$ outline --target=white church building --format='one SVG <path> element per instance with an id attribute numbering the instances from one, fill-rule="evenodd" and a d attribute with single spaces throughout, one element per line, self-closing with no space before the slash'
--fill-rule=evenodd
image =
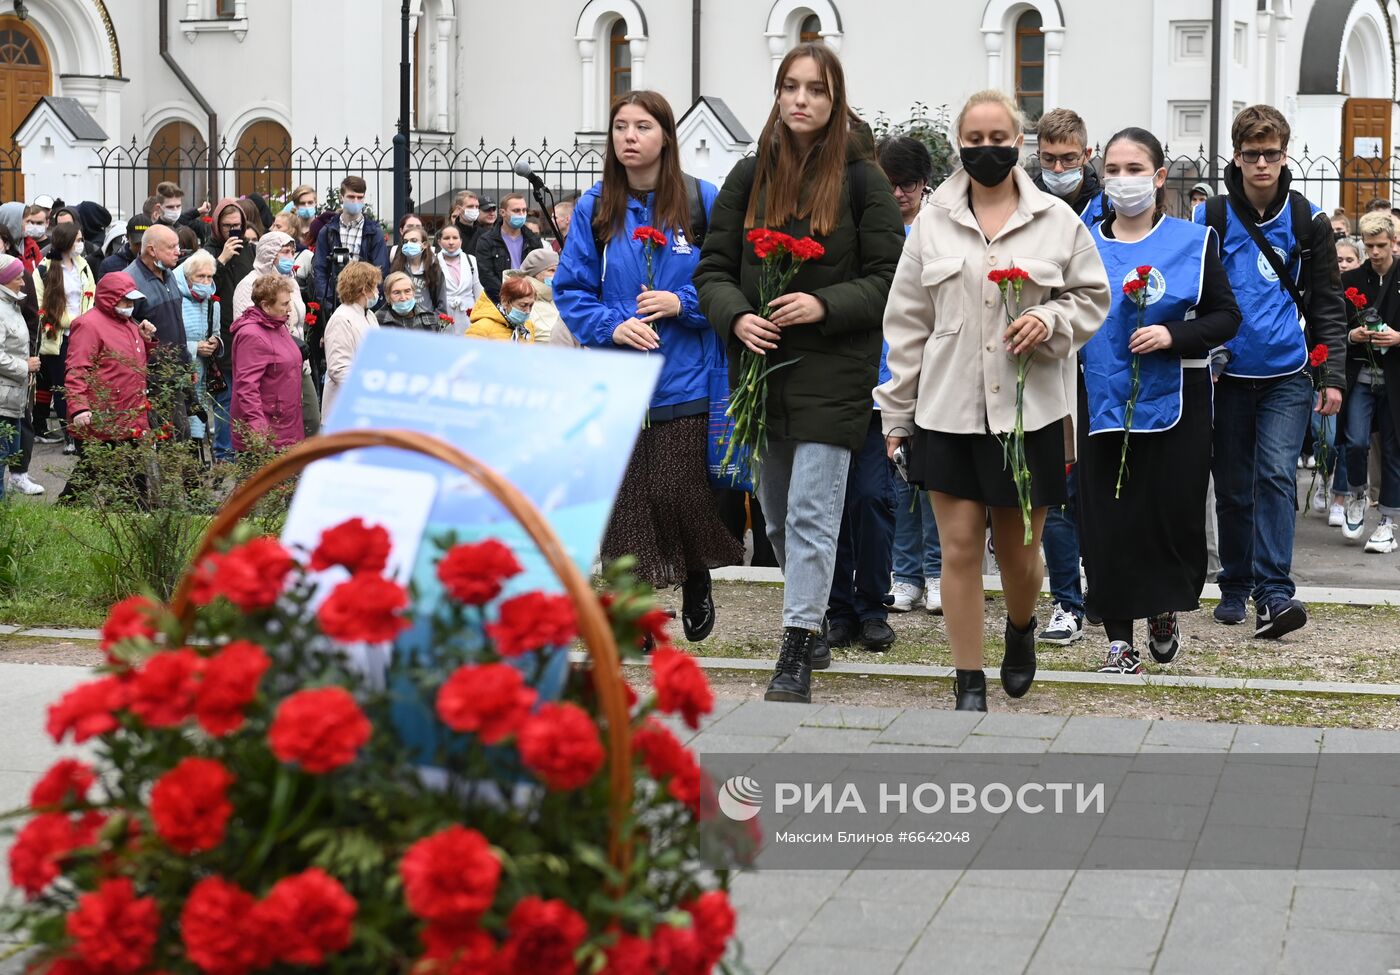
<path id="1" fill-rule="evenodd" d="M 1246 104 L 1264 100 L 1279 107 L 1292 122 L 1294 155 L 1390 157 L 1396 117 L 1400 0 L 1223 0 L 1222 30 L 1213 37 L 1210 0 L 646 0 L 409 0 L 413 139 L 416 147 L 549 147 L 601 146 L 610 97 L 628 89 L 653 88 L 667 96 L 684 123 L 688 169 L 720 177 L 760 129 L 770 107 L 775 70 L 785 52 L 802 39 L 822 40 L 842 54 L 852 103 L 867 117 L 905 118 L 915 103 L 953 106 L 976 89 L 994 85 L 1013 92 L 1031 116 L 1061 105 L 1086 117 L 1094 142 L 1129 123 L 1149 127 L 1176 153 L 1196 154 L 1211 142 L 1212 56 L 1218 46 L 1220 150 L 1228 155 L 1230 117 Z M 110 146 L 204 146 L 211 136 L 225 150 L 388 145 L 398 116 L 401 0 L 0 0 L 0 146 L 24 153 L 23 180 L 52 179 L 68 131 L 89 156 L 97 134 Z M 73 98 L 96 126 L 30 123 L 25 147 L 13 138 L 44 95 Z M 216 176 L 226 194 L 298 174 L 248 171 Z M 193 192 L 208 191 L 206 172 L 187 175 Z M 168 175 L 153 164 L 139 174 L 141 184 Z M 25 195 L 12 178 L 0 196 Z"/>

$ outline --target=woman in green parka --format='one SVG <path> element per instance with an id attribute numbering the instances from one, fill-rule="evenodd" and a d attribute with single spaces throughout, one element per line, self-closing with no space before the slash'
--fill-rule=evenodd
<path id="1" fill-rule="evenodd" d="M 729 175 L 715 203 L 695 279 L 701 307 L 728 350 L 732 386 L 744 348 L 785 366 L 770 375 L 765 417 L 769 444 L 758 462 L 758 491 L 771 542 L 784 573 L 784 633 L 774 676 L 764 697 L 778 701 L 810 702 L 810 670 L 828 667 L 831 654 L 819 638 L 833 575 L 838 535 L 852 455 L 866 437 L 881 351 L 883 308 L 904 241 L 902 220 L 887 179 L 875 163 L 873 136 L 849 108 L 841 62 L 826 44 L 804 42 L 793 49 L 779 66 L 773 108 L 760 138 L 757 157 L 741 161 Z M 758 317 L 760 262 L 746 236 L 755 227 L 815 238 L 826 250 L 821 258 L 804 263 L 784 295 L 772 302 L 770 319 Z"/>

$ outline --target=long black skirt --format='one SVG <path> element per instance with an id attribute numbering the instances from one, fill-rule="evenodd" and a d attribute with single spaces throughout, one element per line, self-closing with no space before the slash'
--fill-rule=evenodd
<path id="1" fill-rule="evenodd" d="M 689 572 L 743 563 L 743 545 L 729 532 L 718 513 L 706 470 L 708 417 L 704 415 L 654 423 L 641 432 L 627 467 L 602 544 L 602 557 L 608 561 L 628 554 L 637 558 L 637 576 L 657 589 L 681 584 Z"/>
<path id="2" fill-rule="evenodd" d="M 1176 426 L 1165 432 L 1131 434 L 1121 497 L 1114 498 L 1124 434 L 1112 431 L 1089 436 L 1086 397 L 1081 383 L 1078 437 L 1078 473 L 1080 540 L 1087 580 L 1086 609 L 1095 617 L 1117 620 L 1142 619 L 1172 611 L 1197 610 L 1207 571 L 1205 520 L 1211 455 L 1212 389 L 1207 368 L 1184 369 L 1182 416 Z"/>

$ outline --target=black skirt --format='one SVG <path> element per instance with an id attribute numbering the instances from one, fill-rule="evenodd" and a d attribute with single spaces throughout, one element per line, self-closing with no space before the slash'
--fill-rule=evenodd
<path id="1" fill-rule="evenodd" d="M 1020 507 L 1015 483 L 1006 460 L 1003 440 L 996 434 L 951 434 L 916 428 L 909 463 L 909 481 L 925 490 L 981 502 L 989 507 Z M 1025 449 L 1031 480 L 1032 508 L 1064 505 L 1067 500 L 1063 421 L 1056 421 L 1040 429 L 1025 433 Z"/>
<path id="2" fill-rule="evenodd" d="M 1207 571 L 1205 516 L 1211 456 L 1212 389 L 1207 368 L 1184 369 L 1182 417 L 1174 428 L 1157 433 L 1131 433 L 1121 497 L 1114 498 L 1124 434 L 1117 431 L 1088 436 L 1087 406 L 1081 385 L 1078 443 L 1078 475 L 1080 539 L 1087 580 L 1086 608 L 1095 617 L 1116 620 L 1142 619 L 1172 611 L 1197 610 Z"/>
<path id="3" fill-rule="evenodd" d="M 743 563 L 743 545 L 729 532 L 719 515 L 706 470 L 707 455 L 708 415 L 702 415 L 654 423 L 641 431 L 628 464 L 602 544 L 602 558 L 608 561 L 628 554 L 637 557 L 637 576 L 656 588 L 680 585 L 690 571 Z"/>

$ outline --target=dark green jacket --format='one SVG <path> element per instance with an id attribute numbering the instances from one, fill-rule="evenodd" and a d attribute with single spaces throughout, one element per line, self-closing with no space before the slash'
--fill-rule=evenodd
<path id="1" fill-rule="evenodd" d="M 787 327 L 777 350 L 768 355 L 775 363 L 798 360 L 768 377 L 767 430 L 770 439 L 832 444 L 856 451 L 868 433 L 882 345 L 882 321 L 887 295 L 905 240 L 902 220 L 889 183 L 873 159 L 873 138 L 863 124 L 852 131 L 847 159 L 865 168 L 865 205 L 859 229 L 846 191 L 843 195 L 840 223 L 830 234 L 816 238 L 826 249 L 822 259 L 805 263 L 788 289 L 812 294 L 825 305 L 827 314 L 821 323 Z M 744 220 L 757 159 L 750 157 L 741 161 L 727 178 L 711 212 L 708 231 L 694 279 L 703 311 L 728 351 L 731 387 L 736 378 L 742 343 L 730 333 L 736 317 L 759 310 L 758 284 L 761 265 L 746 237 Z M 798 219 L 776 229 L 800 238 L 810 234 L 809 220 Z M 762 199 L 756 211 L 756 226 L 764 226 Z"/>

